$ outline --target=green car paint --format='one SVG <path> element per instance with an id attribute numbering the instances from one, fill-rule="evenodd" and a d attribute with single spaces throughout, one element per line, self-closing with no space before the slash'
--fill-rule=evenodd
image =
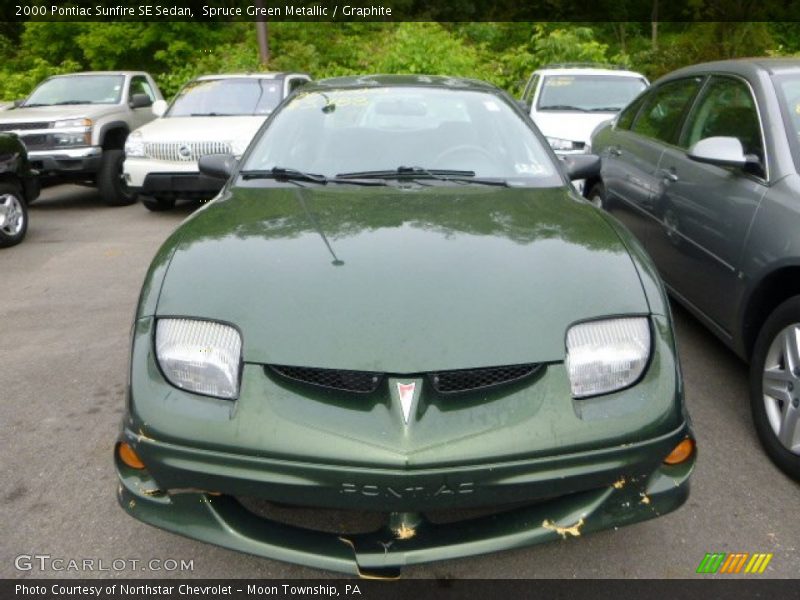
<path id="1" fill-rule="evenodd" d="M 394 576 L 406 565 L 501 550 L 653 518 L 679 507 L 686 500 L 694 458 L 673 466 L 662 461 L 690 432 L 668 306 L 660 281 L 643 249 L 619 224 L 578 197 L 565 181 L 559 188 L 495 187 L 473 185 L 309 186 L 234 178 L 215 201 L 195 213 L 167 240 L 155 258 L 143 286 L 133 330 L 128 410 L 119 439 L 133 446 L 147 468 L 135 471 L 117 459 L 120 504 L 135 518 L 184 535 L 253 554 L 361 575 Z M 188 317 L 231 323 L 241 332 L 243 362 L 239 397 L 234 401 L 202 396 L 171 386 L 162 374 L 154 350 L 155 323 L 164 317 Z M 585 399 L 573 399 L 565 362 L 567 328 L 578 322 L 622 315 L 647 316 L 653 345 L 642 379 L 626 389 Z M 387 513 L 382 529 L 354 534 L 316 531 L 254 515 L 238 500 L 256 497 L 285 505 Z M 538 363 L 534 375 L 506 385 L 452 395 L 436 393 L 426 376 L 433 371 Z M 281 379 L 267 364 L 386 373 L 377 391 L 356 395 Z M 427 512 L 470 510 L 502 506 L 502 511 L 452 523 L 432 521 Z M 422 390 L 406 425 L 395 384 L 414 381 Z"/>

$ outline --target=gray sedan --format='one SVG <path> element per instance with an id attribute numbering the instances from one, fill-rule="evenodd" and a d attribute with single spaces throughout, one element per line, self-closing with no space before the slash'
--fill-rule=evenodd
<path id="1" fill-rule="evenodd" d="M 616 118 L 595 130 L 591 148 L 603 158 L 601 176 L 586 182 L 586 197 L 614 214 L 634 232 L 653 259 L 671 295 L 692 312 L 751 366 L 750 391 L 753 419 L 762 444 L 775 463 L 793 478 L 800 478 L 800 59 L 747 59 L 700 64 L 668 74 L 634 100 Z"/>

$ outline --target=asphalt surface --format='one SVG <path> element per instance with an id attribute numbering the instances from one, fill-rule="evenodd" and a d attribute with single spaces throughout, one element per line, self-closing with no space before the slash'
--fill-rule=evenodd
<path id="1" fill-rule="evenodd" d="M 130 326 L 140 286 L 149 262 L 162 241 L 196 206 L 180 206 L 170 213 L 150 213 L 141 205 L 107 208 L 95 191 L 63 185 L 46 191 L 30 209 L 30 226 L 26 241 L 0 255 L 0 577 L 100 576 L 133 577 L 329 577 L 330 573 L 245 555 L 163 532 L 130 518 L 116 504 L 112 451 L 123 410 Z M 771 552 L 775 555 L 763 577 L 800 577 L 800 486 L 779 472 L 761 451 L 748 414 L 747 367 L 688 314 L 676 306 L 675 317 L 688 406 L 693 419 L 700 449 L 690 499 L 684 507 L 666 516 L 636 525 L 513 551 L 410 568 L 403 573 L 410 577 L 470 578 L 697 577 L 695 570 L 706 552 Z M 16 570 L 15 557 L 39 554 L 55 558 L 103 561 L 107 568 L 115 559 L 148 561 L 152 559 L 193 561 L 193 570 L 181 571 L 88 571 Z"/>

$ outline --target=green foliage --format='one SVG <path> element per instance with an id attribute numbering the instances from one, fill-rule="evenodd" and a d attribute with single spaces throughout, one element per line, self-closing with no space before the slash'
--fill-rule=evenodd
<path id="1" fill-rule="evenodd" d="M 442 24 L 434 22 L 358 23 L 269 22 L 270 63 L 260 65 L 254 25 L 246 22 L 150 22 L 122 21 L 102 23 L 70 22 L 28 22 L 0 30 L 0 99 L 11 99 L 26 95 L 40 80 L 49 75 L 77 70 L 140 69 L 153 73 L 166 96 L 172 96 L 188 79 L 209 72 L 255 71 L 265 69 L 306 71 L 316 78 L 359 73 L 420 73 L 447 74 L 485 79 L 518 95 L 533 70 L 550 62 L 577 62 L 622 63 L 653 78 L 690 63 L 747 55 L 779 55 L 800 53 L 800 26 L 796 23 L 733 22 L 659 23 L 656 47 L 651 42 L 651 24 L 623 21 L 632 8 L 631 0 L 596 0 L 609 6 L 609 15 L 621 21 L 601 23 L 472 23 Z M 692 8 L 698 16 L 715 16 L 722 10 L 721 0 L 696 0 Z"/>
<path id="2" fill-rule="evenodd" d="M 550 30 L 543 24 L 537 24 L 535 30 L 532 41 L 534 58 L 541 64 L 564 62 L 582 62 L 603 63 L 607 62 L 608 45 L 600 42 L 595 39 L 593 30 L 589 27 L 581 27 L 561 28 Z"/>

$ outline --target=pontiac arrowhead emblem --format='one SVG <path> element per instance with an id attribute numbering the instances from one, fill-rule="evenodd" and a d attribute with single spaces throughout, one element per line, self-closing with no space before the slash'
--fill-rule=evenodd
<path id="1" fill-rule="evenodd" d="M 405 423 L 408 424 L 409 419 L 414 401 L 415 395 L 416 381 L 408 384 L 397 383 L 397 388 Z"/>

